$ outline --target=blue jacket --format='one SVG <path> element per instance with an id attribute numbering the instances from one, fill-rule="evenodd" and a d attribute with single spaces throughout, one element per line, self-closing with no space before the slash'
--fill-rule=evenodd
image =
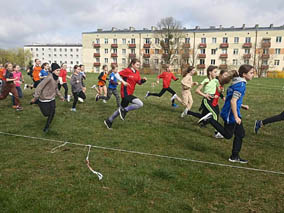
<path id="1" fill-rule="evenodd" d="M 223 119 L 225 123 L 230 124 L 236 123 L 231 107 L 231 101 L 232 97 L 234 97 L 238 99 L 237 102 L 237 112 L 240 119 L 241 117 L 241 115 L 240 110 L 243 102 L 243 98 L 245 94 L 246 88 L 246 81 L 245 79 L 240 77 L 235 77 L 237 78 L 233 78 L 233 81 L 231 86 L 227 89 L 227 93 L 225 103 L 221 111 L 221 114 L 220 114 Z"/>
<path id="2" fill-rule="evenodd" d="M 109 79 L 109 83 L 108 87 L 111 89 L 116 89 L 118 84 L 118 81 L 116 77 L 115 78 L 115 73 L 111 73 Z"/>

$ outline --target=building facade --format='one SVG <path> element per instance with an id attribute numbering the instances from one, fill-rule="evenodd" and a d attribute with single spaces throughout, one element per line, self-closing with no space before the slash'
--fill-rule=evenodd
<path id="1" fill-rule="evenodd" d="M 176 72 L 180 72 L 183 65 L 189 64 L 195 66 L 199 75 L 206 75 L 206 68 L 210 65 L 215 65 L 222 69 L 236 69 L 242 64 L 250 64 L 256 67 L 260 75 L 266 75 L 267 71 L 284 71 L 284 26 L 276 27 L 272 25 L 268 27 L 260 27 L 257 25 L 254 27 L 248 27 L 244 26 L 236 28 L 235 27 L 225 28 L 221 26 L 202 29 L 198 27 L 191 29 L 181 29 L 179 37 L 175 38 L 175 43 L 176 47 L 173 59 L 171 63 L 171 68 Z M 82 59 L 87 71 L 92 72 L 99 72 L 104 64 L 110 65 L 113 63 L 117 64 L 120 69 L 127 67 L 129 60 L 134 57 L 140 59 L 143 70 L 160 70 L 165 62 L 164 57 L 167 57 L 168 53 L 166 49 L 160 43 L 164 39 L 158 35 L 156 27 L 151 27 L 151 29 L 135 30 L 132 26 L 128 29 L 124 30 L 119 30 L 115 28 L 111 30 L 105 30 L 99 29 L 94 32 L 86 32 L 82 33 Z"/>
<path id="2" fill-rule="evenodd" d="M 24 48 L 25 51 L 28 50 L 32 53 L 32 60 L 39 59 L 43 62 L 41 63 L 47 62 L 51 64 L 52 63 L 57 63 L 60 65 L 64 63 L 67 64 L 67 70 L 70 71 L 73 69 L 74 65 L 78 65 L 82 64 L 82 45 L 80 44 L 34 44 L 32 45 L 25 45 Z"/>

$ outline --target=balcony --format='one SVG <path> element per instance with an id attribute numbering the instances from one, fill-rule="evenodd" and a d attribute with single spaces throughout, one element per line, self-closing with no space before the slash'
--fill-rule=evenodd
<path id="1" fill-rule="evenodd" d="M 251 48 L 252 47 L 252 43 L 248 42 L 250 43 L 245 43 L 243 44 L 243 48 Z"/>
<path id="2" fill-rule="evenodd" d="M 262 42 L 262 46 L 261 44 L 262 48 L 267 49 L 265 48 L 270 48 L 271 46 L 271 42 Z"/>
<path id="3" fill-rule="evenodd" d="M 261 69 L 263 70 L 267 70 L 269 67 L 269 65 L 263 65 L 265 64 L 261 65 Z"/>
<path id="4" fill-rule="evenodd" d="M 151 44 L 146 44 L 146 43 L 142 46 L 145 48 L 150 48 Z"/>
<path id="5" fill-rule="evenodd" d="M 184 48 L 190 48 L 190 43 L 185 43 L 184 46 Z"/>
<path id="6" fill-rule="evenodd" d="M 197 69 L 205 69 L 205 64 L 198 64 L 197 67 Z"/>
<path id="7" fill-rule="evenodd" d="M 111 44 L 111 48 L 118 48 L 118 44 Z"/>
<path id="8" fill-rule="evenodd" d="M 164 58 L 167 58 L 169 55 L 166 53 L 162 54 L 163 59 Z"/>
<path id="9" fill-rule="evenodd" d="M 146 58 L 150 58 L 150 54 L 143 54 L 143 57 Z"/>
<path id="10" fill-rule="evenodd" d="M 100 57 L 100 53 L 94 53 L 94 57 Z"/>
<path id="11" fill-rule="evenodd" d="M 245 59 L 250 59 L 251 58 L 251 54 L 244 54 L 243 57 Z"/>
<path id="12" fill-rule="evenodd" d="M 199 48 L 206 48 L 207 47 L 206 43 L 200 43 L 199 46 Z"/>
<path id="13" fill-rule="evenodd" d="M 117 63 L 111 63 L 111 66 L 117 66 Z"/>
<path id="14" fill-rule="evenodd" d="M 228 67 L 227 64 L 221 64 L 220 66 L 219 64 L 219 69 L 225 69 L 225 71 Z"/>
<path id="15" fill-rule="evenodd" d="M 264 59 L 269 59 L 270 57 L 270 55 L 268 54 L 262 54 L 261 58 Z"/>
<path id="16" fill-rule="evenodd" d="M 182 58 L 189 58 L 190 56 L 190 54 L 188 53 L 183 53 L 182 56 Z"/>
<path id="17" fill-rule="evenodd" d="M 129 58 L 133 59 L 131 58 L 136 58 L 136 54 L 134 54 L 130 53 L 129 56 Z"/>
<path id="18" fill-rule="evenodd" d="M 128 44 L 128 47 L 131 48 L 136 48 L 136 44 Z"/>
<path id="19" fill-rule="evenodd" d="M 148 67 L 147 68 L 151 66 L 150 65 L 149 63 L 147 64 L 148 63 L 143 63 L 143 67 L 146 67 L 144 68 Z"/>
<path id="20" fill-rule="evenodd" d="M 225 54 L 220 54 L 220 58 L 228 58 L 228 54 L 227 53 Z"/>
<path id="21" fill-rule="evenodd" d="M 111 57 L 118 57 L 117 54 L 118 53 L 111 53 Z"/>
<path id="22" fill-rule="evenodd" d="M 96 48 L 100 48 L 100 44 L 93 44 L 93 47 Z"/>
<path id="23" fill-rule="evenodd" d="M 229 46 L 229 44 L 227 43 L 221 43 L 220 46 L 220 48 L 228 48 Z"/>
<path id="24" fill-rule="evenodd" d="M 198 54 L 198 58 L 206 58 L 206 54 Z"/>
<path id="25" fill-rule="evenodd" d="M 162 64 L 162 68 L 165 69 L 169 68 L 168 67 L 168 65 L 166 64 Z"/>
<path id="26" fill-rule="evenodd" d="M 94 67 L 98 67 L 102 64 L 98 63 L 100 62 L 96 62 L 92 65 L 94 65 Z"/>

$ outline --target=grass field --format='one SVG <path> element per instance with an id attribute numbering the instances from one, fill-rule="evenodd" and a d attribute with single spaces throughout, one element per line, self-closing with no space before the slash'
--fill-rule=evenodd
<path id="1" fill-rule="evenodd" d="M 52 142 L 0 135 L 0 212 L 284 212 L 284 176 L 259 172 L 168 159 L 95 149 L 91 150 L 90 161 L 93 168 L 105 175 L 101 181 L 86 167 L 85 160 L 88 149 L 84 147 L 67 145 L 52 155 L 49 150 L 59 145 Z M 106 105 L 102 102 L 95 102 L 95 91 L 89 88 L 97 81 L 97 75 L 89 73 L 87 83 L 87 101 L 77 106 L 77 112 L 70 112 L 71 103 L 57 101 L 56 115 L 48 135 L 42 132 L 46 119 L 41 114 L 38 107 L 29 105 L 33 92 L 29 90 L 24 91 L 25 96 L 22 100 L 24 111 L 16 112 L 12 109 L 10 97 L 0 103 L 0 131 L 5 132 L 84 144 L 88 144 L 205 161 L 227 164 L 231 151 L 233 140 L 215 139 L 213 127 L 200 128 L 196 123 L 197 119 L 191 117 L 179 118 L 184 107 L 173 109 L 170 104 L 170 93 L 160 98 L 153 97 L 143 99 L 147 90 L 159 92 L 162 84 L 153 88 L 150 83 L 155 81 L 155 75 L 147 76 L 148 82 L 141 86 L 137 85 L 135 94 L 144 102 L 144 108 L 129 113 L 124 122 L 117 118 L 113 124 L 113 131 L 108 131 L 102 122 L 116 109 L 114 96 Z M 284 79 L 255 79 L 249 82 L 244 102 L 250 106 L 250 111 L 242 111 L 244 127 L 246 131 L 241 156 L 250 162 L 246 165 L 236 165 L 284 172 L 284 141 L 283 137 L 284 123 L 276 123 L 261 129 L 258 135 L 253 134 L 254 120 L 263 118 L 280 113 L 284 108 Z M 197 111 L 200 105 L 201 98 L 194 94 L 193 110 Z M 180 94 L 180 81 L 172 83 L 172 87 Z M 194 77 L 194 79 L 200 81 L 202 77 Z"/>

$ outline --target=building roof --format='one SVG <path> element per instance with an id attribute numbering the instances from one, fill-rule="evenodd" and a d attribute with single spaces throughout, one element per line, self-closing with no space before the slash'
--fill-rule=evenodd
<path id="1" fill-rule="evenodd" d="M 28 45 L 24 45 L 24 47 L 82 47 L 82 44 L 30 44 Z"/>

